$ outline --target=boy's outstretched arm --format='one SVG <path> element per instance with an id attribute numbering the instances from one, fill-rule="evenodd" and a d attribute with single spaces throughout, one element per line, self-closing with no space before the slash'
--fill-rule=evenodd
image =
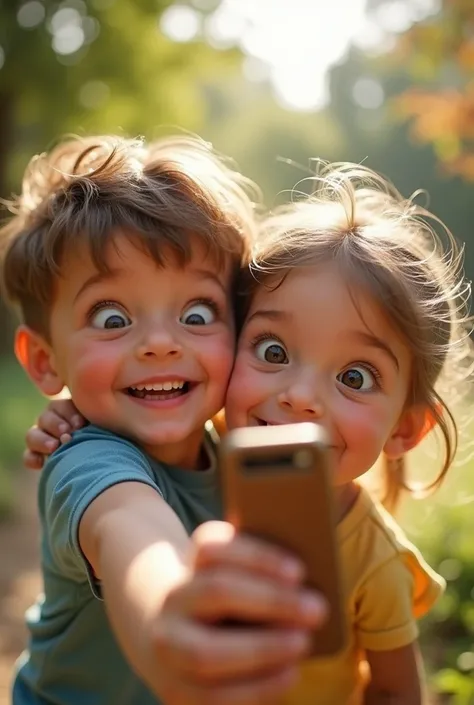
<path id="1" fill-rule="evenodd" d="M 107 611 L 116 636 L 133 669 L 167 705 L 201 705 L 273 702 L 294 676 L 295 666 L 307 649 L 310 630 L 324 620 L 324 605 L 300 587 L 303 570 L 295 568 L 295 561 L 279 550 L 253 539 L 234 535 L 230 526 L 220 522 L 203 525 L 192 539 L 188 537 L 178 517 L 152 487 L 136 482 L 124 482 L 107 490 L 97 497 L 85 511 L 79 526 L 79 539 L 82 550 L 102 584 Z M 227 619 L 256 622 L 255 628 L 241 629 L 215 625 Z M 190 555 L 194 555 L 194 566 L 189 563 Z"/>

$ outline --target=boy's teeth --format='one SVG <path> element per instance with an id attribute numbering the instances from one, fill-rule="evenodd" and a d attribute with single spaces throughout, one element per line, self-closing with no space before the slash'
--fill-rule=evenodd
<path id="1" fill-rule="evenodd" d="M 175 380 L 176 381 L 169 381 L 162 383 L 158 383 L 132 386 L 131 389 L 139 391 L 170 391 L 174 389 L 178 390 L 183 388 L 184 384 L 183 380 L 179 381 Z"/>

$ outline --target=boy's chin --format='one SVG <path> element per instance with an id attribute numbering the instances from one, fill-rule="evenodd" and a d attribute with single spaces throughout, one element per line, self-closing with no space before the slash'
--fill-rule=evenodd
<path id="1" fill-rule="evenodd" d="M 187 440 L 204 430 L 201 424 L 198 429 L 185 422 L 179 423 L 180 422 L 165 423 L 160 424 L 159 428 L 142 429 L 143 427 L 139 429 L 130 429 L 130 433 L 125 435 L 130 435 L 139 445 L 156 446 L 175 444 L 185 444 Z"/>

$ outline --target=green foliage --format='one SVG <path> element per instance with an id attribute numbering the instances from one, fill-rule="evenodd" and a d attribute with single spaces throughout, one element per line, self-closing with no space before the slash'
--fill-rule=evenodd
<path id="1" fill-rule="evenodd" d="M 474 459 L 467 457 L 452 468 L 445 484 L 434 497 L 422 500 L 408 500 L 400 519 L 430 565 L 447 580 L 446 592 L 432 610 L 421 622 L 421 645 L 426 664 L 431 691 L 439 696 L 439 703 L 454 705 L 474 705 L 474 544 L 472 540 L 474 533 Z M 418 457 L 416 467 L 427 473 L 432 472 L 433 454 Z"/>
<path id="2" fill-rule="evenodd" d="M 13 503 L 14 473 L 21 464 L 21 455 L 24 448 L 24 437 L 27 429 L 35 419 L 45 402 L 16 362 L 9 356 L 0 359 L 0 388 L 2 392 L 2 402 L 0 406 L 0 519 L 10 512 Z"/>
<path id="3" fill-rule="evenodd" d="M 44 8 L 44 19 L 28 29 L 19 24 L 19 3 L 9 2 L 0 4 L 0 47 L 5 60 L 0 72 L 0 186 L 3 196 L 7 187 L 16 187 L 21 170 L 30 154 L 46 148 L 51 141 L 70 132 L 121 132 L 151 136 L 158 126 L 176 124 L 191 129 L 198 128 L 205 108 L 199 80 L 215 61 L 215 52 L 202 43 L 177 44 L 166 38 L 159 28 L 160 15 L 172 3 L 168 0 L 137 0 L 121 3 L 111 0 L 65 0 L 64 2 L 32 3 Z M 83 44 L 73 53 L 61 53 L 65 48 L 58 45 L 58 27 L 61 23 L 70 30 L 83 32 Z M 232 52 L 220 54 L 219 68 L 212 67 L 216 74 L 234 60 Z"/>

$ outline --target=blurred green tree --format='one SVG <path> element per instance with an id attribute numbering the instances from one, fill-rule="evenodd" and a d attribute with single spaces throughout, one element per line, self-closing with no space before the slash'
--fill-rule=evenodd
<path id="1" fill-rule="evenodd" d="M 410 120 L 412 134 L 418 142 L 432 144 L 438 159 L 447 173 L 457 175 L 469 180 L 474 180 L 474 3 L 470 0 L 441 0 L 439 12 L 425 21 L 414 25 L 411 29 L 400 37 L 395 55 L 408 69 L 413 85 L 394 102 L 400 117 Z"/>
<path id="2" fill-rule="evenodd" d="M 203 98 L 197 79 L 211 69 L 215 74 L 235 58 L 234 52 L 221 52 L 217 63 L 215 51 L 202 42 L 177 43 L 170 40 L 160 31 L 159 19 L 172 3 L 168 0 L 138 0 L 122 3 L 111 0 L 67 0 L 60 2 L 3 0 L 0 4 L 0 193 L 3 197 L 15 185 L 29 155 L 48 146 L 51 141 L 68 132 L 77 132 L 78 125 L 83 132 L 121 130 L 127 134 L 146 134 L 150 138 L 158 125 L 180 125 L 192 129 L 199 126 L 203 110 Z"/>

